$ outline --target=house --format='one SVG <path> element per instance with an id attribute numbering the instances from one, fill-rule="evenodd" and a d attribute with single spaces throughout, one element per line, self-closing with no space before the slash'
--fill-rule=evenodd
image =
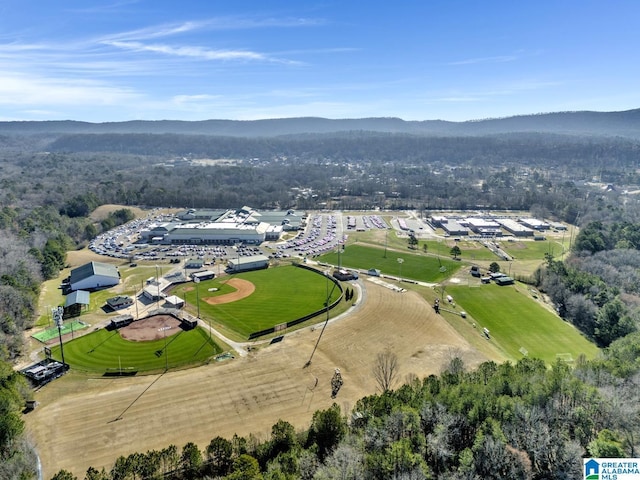
<path id="1" fill-rule="evenodd" d="M 98 262 L 90 262 L 72 270 L 69 279 L 69 291 L 86 290 L 96 290 L 113 286 L 119 284 L 120 280 L 120 275 L 116 267 L 110 264 Z"/>
<path id="2" fill-rule="evenodd" d="M 110 307 L 114 310 L 116 310 L 129 307 L 129 306 L 133 305 L 133 298 L 126 296 L 117 296 L 108 299 L 106 301 L 109 307 Z"/>

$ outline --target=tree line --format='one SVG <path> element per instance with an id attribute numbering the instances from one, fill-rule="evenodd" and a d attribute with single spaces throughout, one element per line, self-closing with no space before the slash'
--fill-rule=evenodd
<path id="1" fill-rule="evenodd" d="M 421 379 L 411 377 L 395 391 L 390 389 L 360 399 L 351 411 L 342 411 L 338 405 L 315 412 L 308 429 L 297 431 L 288 422 L 281 420 L 274 424 L 269 439 L 260 440 L 253 436 L 227 439 L 216 436 L 203 450 L 190 441 L 180 449 L 173 445 L 159 451 L 141 452 L 119 457 L 110 469 L 88 468 L 84 480 L 169 479 L 418 479 L 582 479 L 582 457 L 632 457 L 637 454 L 640 425 L 637 414 L 639 364 L 627 362 L 631 348 L 638 350 L 638 333 L 632 338 L 614 342 L 601 358 L 591 361 L 579 358 L 573 367 L 559 361 L 549 367 L 539 360 L 524 358 L 515 363 L 486 362 L 469 371 L 459 357 L 453 356 L 443 367 L 442 374 Z M 51 480 L 76 480 L 75 476 L 64 470 L 57 473 Z"/>

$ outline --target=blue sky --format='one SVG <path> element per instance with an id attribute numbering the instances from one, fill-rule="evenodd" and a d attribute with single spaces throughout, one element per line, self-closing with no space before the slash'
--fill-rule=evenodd
<path id="1" fill-rule="evenodd" d="M 172 119 L 187 120 L 218 119 L 246 120 L 306 116 L 334 118 L 399 117 L 408 120 L 440 119 L 457 121 L 566 110 L 616 111 L 640 108 L 640 2 L 575 0 L 501 1 L 418 0 L 412 1 L 315 1 L 115 0 L 108 1 L 68 0 L 0 0 L 0 120 L 79 120 L 95 122 Z"/>

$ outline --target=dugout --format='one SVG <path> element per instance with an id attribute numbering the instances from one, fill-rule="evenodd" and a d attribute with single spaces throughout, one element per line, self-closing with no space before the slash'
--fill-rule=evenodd
<path id="1" fill-rule="evenodd" d="M 113 330 L 130 325 L 134 320 L 133 315 L 121 315 L 112 319 L 111 319 L 110 323 L 108 327 L 109 330 Z"/>
<path id="2" fill-rule="evenodd" d="M 69 367 L 65 364 L 48 358 L 41 361 L 20 371 L 34 386 L 38 387 L 44 385 L 57 378 L 63 375 Z"/>
<path id="3" fill-rule="evenodd" d="M 190 330 L 196 328 L 198 323 L 198 319 L 190 316 L 184 316 L 184 317 L 180 319 L 183 330 Z"/>

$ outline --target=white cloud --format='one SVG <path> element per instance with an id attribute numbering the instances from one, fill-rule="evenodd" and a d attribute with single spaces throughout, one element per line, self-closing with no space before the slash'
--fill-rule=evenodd
<path id="1" fill-rule="evenodd" d="M 35 106 L 38 110 L 42 110 L 49 106 L 110 105 L 129 102 L 140 99 L 140 95 L 130 89 L 120 88 L 94 81 L 80 80 L 65 78 L 53 78 L 37 77 L 19 74 L 5 74 L 0 79 L 0 105 L 8 105 Z"/>
<path id="2" fill-rule="evenodd" d="M 132 42 L 114 41 L 107 44 L 121 49 L 139 52 L 151 52 L 174 56 L 197 58 L 207 60 L 238 60 L 279 61 L 271 58 L 261 53 L 243 50 L 215 50 L 194 46 L 189 46 L 175 47 L 167 45 L 151 44 L 145 44 L 138 42 Z"/>

